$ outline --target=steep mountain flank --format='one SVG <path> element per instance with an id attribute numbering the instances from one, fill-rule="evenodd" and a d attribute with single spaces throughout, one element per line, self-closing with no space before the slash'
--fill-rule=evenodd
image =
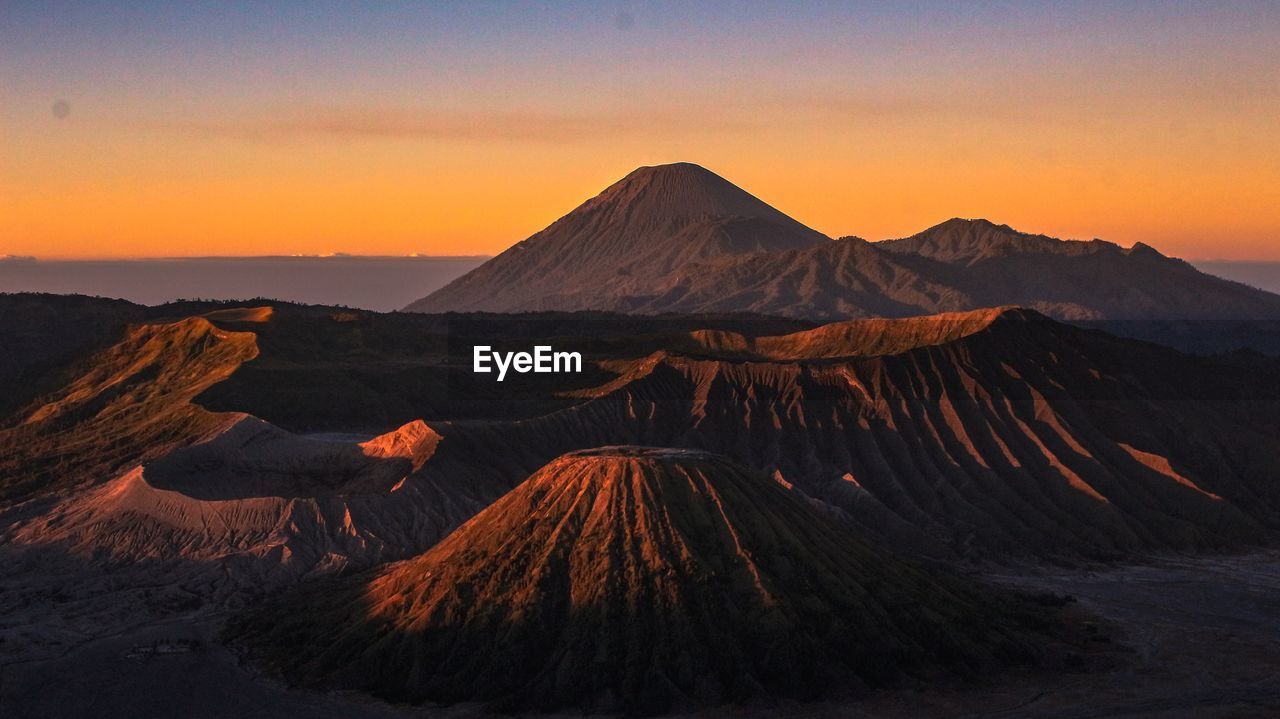
<path id="1" fill-rule="evenodd" d="M 782 486 L 715 455 L 686 450 L 610 447 L 570 454 L 555 460 L 423 555 L 377 574 L 302 592 L 243 621 L 233 630 L 295 683 L 355 687 L 410 701 L 487 701 L 509 710 L 577 707 L 592 711 L 664 712 L 672 709 L 773 695 L 804 699 L 853 693 L 908 675 L 967 676 L 1040 655 L 1033 626 L 1048 626 L 1042 614 L 1003 595 L 918 568 L 874 550 Z"/>
<path id="2" fill-rule="evenodd" d="M 72 373 L 69 383 L 45 396 L 17 415 L 17 423 L 0 431 L 0 498 L 10 498 L 34 491 L 50 491 L 85 482 L 101 481 L 130 465 L 159 456 L 227 426 L 236 417 L 211 413 L 189 403 L 197 394 L 228 377 L 235 369 L 258 354 L 253 333 L 222 331 L 204 318 L 193 317 L 169 323 L 144 324 L 131 327 L 119 342 L 84 359 Z"/>
<path id="3" fill-rule="evenodd" d="M 69 379 L 67 373 L 76 360 L 91 352 L 101 350 L 119 340 L 128 324 L 143 321 L 146 308 L 124 301 L 74 295 L 56 295 L 31 293 L 13 294 L 0 293 L 0 426 L 7 424 L 6 416 L 41 394 L 55 390 Z"/>

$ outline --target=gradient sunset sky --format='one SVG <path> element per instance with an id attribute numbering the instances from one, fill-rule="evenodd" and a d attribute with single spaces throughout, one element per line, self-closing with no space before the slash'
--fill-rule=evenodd
<path id="1" fill-rule="evenodd" d="M 704 165 L 817 230 L 877 239 L 907 235 L 953 216 L 982 217 L 1065 238 L 1142 242 L 1187 258 L 1280 259 L 1280 3 L 1067 3 L 438 3 L 206 3 L 202 8 L 138 2 L 73 3 L 0 1 L 0 253 L 46 258 L 351 253 L 493 254 L 530 235 L 639 165 L 688 160 Z"/>

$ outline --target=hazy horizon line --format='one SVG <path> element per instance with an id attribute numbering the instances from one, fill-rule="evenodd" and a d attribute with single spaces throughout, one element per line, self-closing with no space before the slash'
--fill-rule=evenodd
<path id="1" fill-rule="evenodd" d="M 443 255 L 412 254 L 406 255 L 339 253 L 323 254 L 283 254 L 235 255 L 148 256 L 69 256 L 42 257 L 27 255 L 0 255 L 0 264 L 80 262 L 135 262 L 257 260 L 420 260 L 424 261 L 475 260 L 486 260 L 494 258 L 494 254 L 465 254 Z M 1280 264 L 1280 258 L 1181 257 L 1177 257 L 1189 263 L 1255 263 Z"/>
<path id="2" fill-rule="evenodd" d="M 441 255 L 413 254 L 405 255 L 331 253 L 327 254 L 273 254 L 251 255 L 202 255 L 180 256 L 70 256 L 41 257 L 26 255 L 0 255 L 0 263 L 46 263 L 69 262 L 134 262 L 179 261 L 246 260 L 420 260 L 428 261 L 441 260 L 485 260 L 493 258 L 491 254 Z"/>

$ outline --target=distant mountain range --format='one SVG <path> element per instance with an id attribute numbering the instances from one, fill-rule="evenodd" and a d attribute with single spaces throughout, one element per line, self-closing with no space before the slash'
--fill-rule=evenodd
<path id="1" fill-rule="evenodd" d="M 0 292 L 31 292 L 72 293 L 118 298 L 149 305 L 191 298 L 238 298 L 268 297 L 278 300 L 348 306 L 380 311 L 397 310 L 424 292 L 439 287 L 481 264 L 486 257 L 396 257 L 336 255 L 297 257 L 278 256 L 126 259 L 122 260 L 0 260 Z"/>
<path id="2" fill-rule="evenodd" d="M 689 312 L 749 312 L 819 320 L 880 316 L 899 317 L 1003 305 L 1027 306 L 1057 319 L 1103 321 L 1150 320 L 1280 320 L 1280 296 L 1206 274 L 1141 242 L 1128 249 L 1103 240 L 1069 241 L 1025 233 L 985 220 L 952 219 L 908 238 L 873 242 L 850 236 L 835 240 L 805 226 L 706 169 L 691 163 L 639 168 L 538 233 L 406 308 L 415 312 L 575 310 L 598 309 L 634 313 Z"/>

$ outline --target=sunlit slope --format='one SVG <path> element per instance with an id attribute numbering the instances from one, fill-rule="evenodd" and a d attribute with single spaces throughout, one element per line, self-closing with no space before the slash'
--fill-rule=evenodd
<path id="1" fill-rule="evenodd" d="M 568 454 L 547 465 L 424 555 L 389 568 L 381 574 L 305 591 L 245 620 L 234 631 L 295 683 L 358 687 L 395 699 L 492 702 L 504 709 L 580 708 L 597 711 L 652 712 L 773 695 L 806 699 L 854 694 L 910 674 L 973 676 L 1009 663 L 1030 662 L 1042 652 L 1034 626 L 1049 627 L 1047 618 L 1012 599 L 913 566 L 868 546 L 851 531 L 771 480 L 715 455 L 686 450 L 612 447 Z"/>
<path id="2" fill-rule="evenodd" d="M 17 424 L 0 432 L 0 490 L 10 496 L 32 491 L 47 491 L 85 482 L 104 481 L 126 465 L 150 459 L 228 425 L 236 417 L 211 413 L 190 403 L 197 394 L 224 379 L 258 353 L 253 334 L 223 330 L 203 318 L 193 317 L 172 322 L 133 325 L 117 343 L 80 361 L 67 384 L 41 398 L 17 417 Z"/>

